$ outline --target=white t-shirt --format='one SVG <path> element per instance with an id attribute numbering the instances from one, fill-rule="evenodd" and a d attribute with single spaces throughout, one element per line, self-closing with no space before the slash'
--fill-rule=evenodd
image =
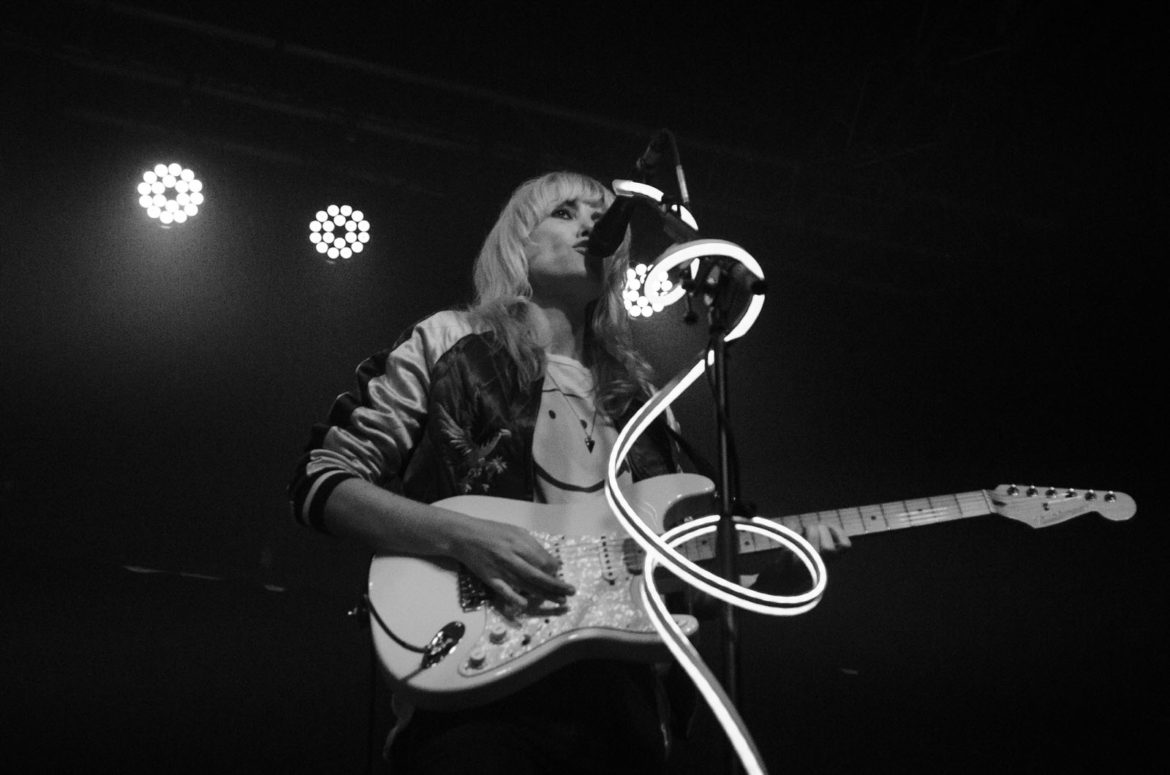
<path id="1" fill-rule="evenodd" d="M 596 407 L 593 376 L 589 369 L 571 357 L 550 354 L 546 356 L 547 364 L 539 412 L 534 429 L 533 454 L 536 473 L 535 502 L 558 504 L 604 498 L 604 479 L 607 462 L 618 433 L 612 422 Z M 630 477 L 627 468 L 618 480 L 626 485 Z"/>

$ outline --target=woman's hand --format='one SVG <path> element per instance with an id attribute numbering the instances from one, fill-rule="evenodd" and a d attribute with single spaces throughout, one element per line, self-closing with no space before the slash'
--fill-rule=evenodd
<path id="1" fill-rule="evenodd" d="M 840 553 L 851 546 L 851 542 L 848 536 L 835 526 L 822 524 L 806 526 L 802 532 L 804 537 L 819 554 L 830 555 Z"/>
<path id="2" fill-rule="evenodd" d="M 574 594 L 576 590 L 556 576 L 560 564 L 531 533 L 517 527 L 474 517 L 455 511 L 409 499 L 359 479 L 350 479 L 340 483 L 327 500 L 324 517 L 330 532 L 358 539 L 376 552 L 450 557 L 462 563 L 499 597 L 501 605 L 514 610 L 546 599 L 562 605 L 566 596 Z"/>
<path id="3" fill-rule="evenodd" d="M 561 565 L 530 532 L 515 526 L 469 517 L 453 541 L 450 554 L 463 564 L 493 592 L 497 595 L 504 610 L 517 611 L 544 600 L 562 604 L 567 596 L 575 594 L 575 589 L 557 576 Z"/>

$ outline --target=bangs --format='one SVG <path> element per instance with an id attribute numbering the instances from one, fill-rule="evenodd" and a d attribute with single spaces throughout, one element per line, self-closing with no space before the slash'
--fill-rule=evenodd
<path id="1" fill-rule="evenodd" d="M 557 171 L 527 180 L 515 189 L 484 242 L 474 266 L 475 301 L 468 312 L 492 333 L 498 346 L 505 348 L 519 370 L 520 382 L 527 384 L 541 378 L 545 367 L 544 343 L 536 334 L 529 315 L 533 291 L 528 279 L 528 253 L 531 231 L 560 205 L 569 201 L 608 208 L 616 197 L 605 184 L 588 176 L 570 171 Z M 626 238 L 603 264 L 604 287 L 597 301 L 586 308 L 588 331 L 586 342 L 601 410 L 616 423 L 634 397 L 650 395 L 652 369 L 634 349 L 622 297 L 629 255 L 628 229 Z"/>
<path id="2" fill-rule="evenodd" d="M 607 207 L 613 199 L 613 194 L 601 183 L 591 178 L 574 173 L 552 173 L 535 181 L 529 204 L 530 211 L 533 218 L 530 227 L 549 215 L 558 205 L 566 201 L 575 200 L 593 204 L 600 204 Z"/>

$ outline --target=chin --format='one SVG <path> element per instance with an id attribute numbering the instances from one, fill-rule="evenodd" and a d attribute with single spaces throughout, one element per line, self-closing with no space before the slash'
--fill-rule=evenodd
<path id="1" fill-rule="evenodd" d="M 584 256 L 584 262 L 587 273 L 593 278 L 600 281 L 604 274 L 604 259 L 587 253 Z"/>

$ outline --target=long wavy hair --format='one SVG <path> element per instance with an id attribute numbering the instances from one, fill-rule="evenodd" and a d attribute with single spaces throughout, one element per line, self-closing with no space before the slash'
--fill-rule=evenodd
<path id="1" fill-rule="evenodd" d="M 549 173 L 526 181 L 515 190 L 485 240 L 473 268 L 475 300 L 467 311 L 493 331 L 498 345 L 506 349 L 519 368 L 520 378 L 527 383 L 543 377 L 545 366 L 544 342 L 539 340 L 531 318 L 532 287 L 529 282 L 526 249 L 534 227 L 565 200 L 602 201 L 607 208 L 615 198 L 612 192 L 596 179 L 578 173 L 561 171 Z M 644 397 L 651 391 L 652 368 L 635 350 L 622 296 L 628 267 L 630 237 L 628 232 L 616 252 L 603 263 L 603 292 L 587 310 L 587 326 L 584 337 L 585 359 L 593 374 L 598 408 L 615 422 L 624 414 L 633 398 Z"/>

